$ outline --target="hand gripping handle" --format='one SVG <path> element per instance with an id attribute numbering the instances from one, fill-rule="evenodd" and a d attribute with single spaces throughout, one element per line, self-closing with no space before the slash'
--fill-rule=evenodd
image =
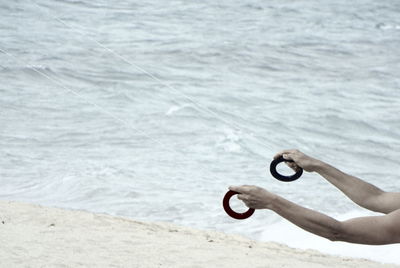
<path id="1" fill-rule="evenodd" d="M 283 158 L 283 156 L 281 156 L 276 159 L 273 160 L 270 165 L 270 171 L 272 175 L 272 176 L 281 181 L 288 182 L 290 182 L 296 180 L 301 177 L 302 173 L 303 173 L 303 169 L 301 168 L 294 174 L 290 176 L 285 176 L 278 173 L 276 169 L 277 165 L 282 162 L 295 162 L 292 160 L 288 160 Z"/>
<path id="2" fill-rule="evenodd" d="M 229 204 L 229 202 L 232 196 L 240 193 L 233 191 L 229 190 L 225 195 L 223 201 L 223 207 L 227 214 L 233 218 L 241 220 L 245 219 L 249 217 L 254 213 L 255 209 L 249 208 L 249 210 L 243 213 L 238 213 L 232 210 Z"/>

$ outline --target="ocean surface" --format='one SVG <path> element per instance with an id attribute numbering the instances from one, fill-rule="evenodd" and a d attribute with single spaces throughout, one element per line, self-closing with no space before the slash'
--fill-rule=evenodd
<path id="1" fill-rule="evenodd" d="M 222 207 L 222 199 L 229 186 L 247 184 L 263 187 L 292 201 L 342 220 L 358 216 L 377 215 L 355 205 L 339 191 L 318 175 L 307 173 L 294 183 L 283 183 L 273 179 L 267 170 L 273 155 L 283 149 L 296 148 L 376 185 L 387 191 L 400 191 L 400 0 L 279 1 L 227 0 L 215 1 L 197 1 L 125 0 L 117 1 L 57 0 L 12 1 L 0 0 L 0 199 L 12 200 L 119 215 L 145 221 L 165 221 L 197 228 L 218 230 L 264 241 L 276 241 L 297 248 L 310 248 L 337 255 L 366 258 L 389 263 L 400 263 L 400 245 L 380 246 L 363 246 L 329 241 L 307 233 L 269 211 L 258 211 L 249 219 L 240 222 L 227 216 Z M 245 209 L 238 201 L 232 202 L 236 209 Z"/>

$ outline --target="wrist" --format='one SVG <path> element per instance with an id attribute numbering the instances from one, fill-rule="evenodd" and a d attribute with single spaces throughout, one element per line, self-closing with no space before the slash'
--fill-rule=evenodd
<path id="1" fill-rule="evenodd" d="M 276 207 L 276 205 L 279 199 L 279 196 L 275 194 L 271 194 L 271 195 L 268 199 L 267 204 L 266 202 L 265 209 L 266 209 L 274 211 L 274 210 Z"/>
<path id="2" fill-rule="evenodd" d="M 312 171 L 319 173 L 320 173 L 326 168 L 327 164 L 319 160 L 315 160 L 312 166 Z"/>

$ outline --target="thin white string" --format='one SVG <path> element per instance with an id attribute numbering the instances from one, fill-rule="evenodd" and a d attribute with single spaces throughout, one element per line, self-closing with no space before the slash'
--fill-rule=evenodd
<path id="1" fill-rule="evenodd" d="M 101 112 L 107 115 L 126 126 L 131 129 L 142 134 L 144 136 L 156 143 L 162 147 L 166 150 L 173 153 L 177 153 L 178 151 L 170 148 L 160 141 L 150 136 L 141 130 L 132 126 L 131 124 L 115 115 L 111 112 L 105 109 L 96 103 L 90 100 L 86 97 L 72 89 L 66 86 L 62 83 L 51 77 L 45 73 L 30 65 L 21 60 L 17 57 L 1 48 L 0 47 L 0 52 L 1 52 L 19 62 L 26 67 L 31 69 L 40 75 L 51 81 L 59 86 L 63 89 L 73 94 L 79 98 L 85 100 L 89 104 L 95 107 Z M 208 174 L 215 179 L 219 180 L 219 177 L 212 173 Z M 206 170 L 200 166 L 199 169 L 207 174 Z M 183 151 L 184 157 L 185 155 L 187 159 L 191 159 L 187 155 L 187 153 Z"/>
<path id="2" fill-rule="evenodd" d="M 243 130 L 242 126 L 233 121 L 225 119 L 207 107 L 203 105 L 186 94 L 178 90 L 160 79 L 151 73 L 144 69 L 138 65 L 130 61 L 118 53 L 106 46 L 101 43 L 95 39 L 85 34 L 85 37 L 95 43 L 102 48 L 115 56 L 120 59 L 124 62 L 140 71 L 148 76 L 160 84 L 169 89 L 182 96 L 189 101 L 199 109 L 200 113 L 202 110 L 211 115 L 215 118 L 226 124 L 234 129 L 239 130 L 251 138 L 257 143 L 267 148 L 272 149 L 271 146 L 261 141 L 256 137 Z M 65 21 L 56 16 L 52 15 L 51 13 L 46 10 L 46 13 L 55 20 L 78 33 L 81 34 L 77 27 L 65 22 Z M 43 10 L 45 9 L 36 2 L 32 0 L 35 5 Z"/>
<path id="3" fill-rule="evenodd" d="M 126 121 L 113 114 L 113 113 L 107 110 L 96 103 L 92 101 L 91 102 L 88 98 L 63 84 L 55 79 L 49 76 L 45 73 L 30 65 L 21 60 L 14 55 L 8 52 L 1 48 L 0 49 L 1 52 L 18 61 L 23 65 L 31 69 L 42 76 L 53 82 L 65 90 L 77 96 L 77 97 L 82 99 L 89 104 L 94 106 L 96 108 L 101 112 L 107 115 L 131 129 L 142 134 L 144 136 L 148 138 L 162 147 L 168 151 L 176 153 L 176 151 L 170 149 L 164 144 L 158 140 L 150 136 L 143 131 L 139 129 L 134 127 Z"/>

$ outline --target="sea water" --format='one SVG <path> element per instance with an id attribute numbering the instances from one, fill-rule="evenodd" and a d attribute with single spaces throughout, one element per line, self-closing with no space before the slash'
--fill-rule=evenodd
<path id="1" fill-rule="evenodd" d="M 319 211 L 341 220 L 360 216 L 377 215 L 357 206 L 317 174 L 306 173 L 295 183 L 282 183 L 272 178 L 268 171 L 268 166 L 274 154 L 283 149 L 296 148 L 389 191 L 400 191 L 400 2 L 396 0 L 314 1 L 256 1 L 252 0 L 216 1 L 132 1 L 41 0 L 27 1 L 0 1 L 0 198 L 124 216 L 146 221 L 165 221 L 193 227 L 239 234 L 262 241 L 275 241 L 299 248 L 310 248 L 337 255 L 367 258 L 384 262 L 400 263 L 400 246 L 363 246 L 325 240 L 301 230 L 270 211 L 257 211 L 250 219 L 239 221 L 229 218 L 222 208 L 222 199 L 229 185 L 256 184 L 299 204 Z"/>

